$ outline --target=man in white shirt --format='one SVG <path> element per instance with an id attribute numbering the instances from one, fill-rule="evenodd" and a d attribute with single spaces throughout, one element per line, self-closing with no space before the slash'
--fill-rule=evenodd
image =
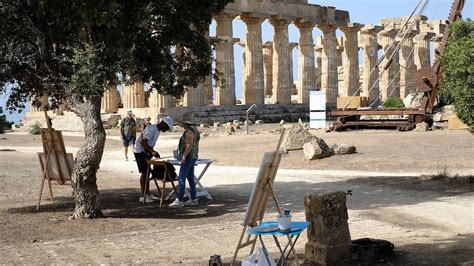
<path id="1" fill-rule="evenodd" d="M 159 136 L 161 132 L 165 132 L 173 129 L 173 120 L 170 116 L 165 116 L 159 123 L 155 125 L 151 125 L 147 126 L 137 139 L 135 145 L 134 149 L 134 153 L 139 172 L 140 172 L 140 183 L 142 195 L 144 194 L 146 179 L 147 165 L 145 160 L 150 159 L 153 157 L 161 158 L 158 152 L 153 149 Z M 139 201 L 141 202 L 145 201 L 145 203 L 151 203 L 158 199 L 158 198 L 151 196 L 148 187 L 145 198 L 140 197 Z"/>

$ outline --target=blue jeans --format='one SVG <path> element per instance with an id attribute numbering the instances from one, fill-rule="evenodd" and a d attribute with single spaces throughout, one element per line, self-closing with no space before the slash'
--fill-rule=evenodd
<path id="1" fill-rule="evenodd" d="M 196 197 L 196 184 L 194 174 L 195 162 L 196 164 L 197 159 L 188 159 L 184 165 L 183 163 L 180 167 L 179 175 L 178 180 L 179 185 L 178 192 L 178 200 L 183 201 L 185 190 L 185 182 L 187 178 L 190 188 L 191 198 L 193 201 Z"/>

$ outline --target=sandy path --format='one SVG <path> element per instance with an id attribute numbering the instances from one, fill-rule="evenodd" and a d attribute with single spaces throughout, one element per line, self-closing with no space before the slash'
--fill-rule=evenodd
<path id="1" fill-rule="evenodd" d="M 98 180 L 102 193 L 106 218 L 93 221 L 68 221 L 67 216 L 71 213 L 72 199 L 69 187 L 55 187 L 55 195 L 59 196 L 59 202 L 53 205 L 45 203 L 44 211 L 37 213 L 30 210 L 34 203 L 38 185 L 28 183 L 37 173 L 35 153 L 42 149 L 36 138 L 7 134 L 8 141 L 0 142 L 0 149 L 15 149 L 10 153 L 0 153 L 0 180 L 1 228 L 0 263 L 115 263 L 206 264 L 209 255 L 216 253 L 222 255 L 224 261 L 229 261 L 241 230 L 240 223 L 257 173 L 262 151 L 272 150 L 277 135 L 234 136 L 203 139 L 203 156 L 219 159 L 209 169 L 202 182 L 215 199 L 210 201 L 203 199 L 199 207 L 174 210 L 138 204 L 137 175 L 135 161 L 124 162 L 119 140 L 113 135 L 107 141 Z M 393 242 L 404 259 L 403 264 L 445 265 L 474 260 L 473 199 L 472 186 L 459 179 L 450 183 L 420 179 L 419 175 L 433 173 L 431 168 L 417 158 L 418 152 L 408 153 L 394 144 L 398 139 L 381 147 L 394 158 L 408 156 L 417 167 L 407 169 L 387 163 L 383 156 L 371 157 L 369 152 L 378 150 L 371 141 L 383 142 L 396 136 L 407 137 L 402 141 L 414 144 L 420 141 L 420 135 L 382 133 L 373 135 L 351 134 L 326 135 L 327 142 L 352 140 L 358 143 L 361 153 L 353 156 L 327 159 L 307 164 L 296 151 L 283 157 L 282 166 L 278 173 L 275 186 L 280 201 L 293 212 L 295 220 L 304 218 L 303 195 L 334 190 L 352 190 L 354 195 L 347 198 L 352 238 L 371 237 L 385 239 Z M 457 162 L 450 165 L 451 169 L 472 173 L 472 161 L 466 155 L 472 151 L 468 148 L 463 150 L 447 149 L 444 154 Z M 462 148 L 471 145 L 473 139 L 468 135 L 445 132 L 428 136 L 433 142 L 451 136 L 442 146 Z M 158 149 L 163 156 L 169 156 L 176 145 L 178 134 L 160 136 Z M 77 134 L 66 134 L 67 152 L 76 152 L 83 138 Z M 436 153 L 440 147 L 425 145 L 423 153 Z M 304 253 L 305 234 L 297 244 L 298 253 Z M 376 164 L 376 168 L 356 167 L 366 160 Z M 272 204 L 266 216 L 271 220 L 276 214 Z M 234 156 L 250 150 L 249 157 Z M 303 165 L 308 169 L 291 169 Z"/>

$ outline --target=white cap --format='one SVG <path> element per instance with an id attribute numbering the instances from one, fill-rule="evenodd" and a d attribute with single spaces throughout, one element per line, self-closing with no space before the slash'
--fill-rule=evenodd
<path id="1" fill-rule="evenodd" d="M 162 118 L 161 121 L 166 123 L 168 125 L 169 129 L 169 131 L 172 131 L 173 127 L 173 120 L 170 116 L 166 116 Z"/>
<path id="2" fill-rule="evenodd" d="M 132 113 L 132 109 L 128 109 L 127 112 L 128 113 Z"/>

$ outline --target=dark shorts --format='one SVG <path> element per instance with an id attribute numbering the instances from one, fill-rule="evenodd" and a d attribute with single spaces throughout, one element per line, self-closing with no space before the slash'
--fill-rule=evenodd
<path id="1" fill-rule="evenodd" d="M 124 135 L 123 138 L 123 145 L 126 147 L 130 146 L 135 144 L 136 137 L 134 136 L 128 136 Z"/>
<path id="2" fill-rule="evenodd" d="M 143 152 L 141 153 L 134 153 L 135 157 L 139 172 L 142 173 L 146 173 L 147 171 L 148 165 L 147 167 L 146 159 L 150 159 L 153 157 L 147 153 Z"/>

